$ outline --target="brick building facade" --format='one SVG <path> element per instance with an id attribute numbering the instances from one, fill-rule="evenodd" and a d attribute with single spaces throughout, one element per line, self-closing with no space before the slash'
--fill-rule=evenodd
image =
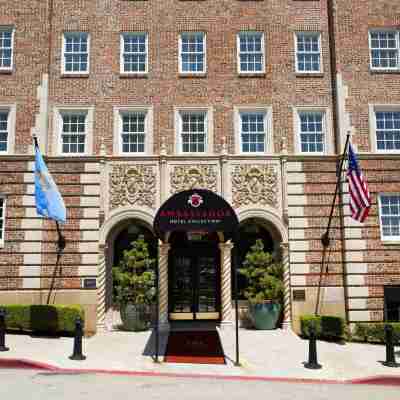
<path id="1" fill-rule="evenodd" d="M 400 138 L 400 4 L 392 0 L 264 0 L 254 1 L 228 0 L 208 1 L 156 0 L 140 1 L 116 0 L 36 0 L 0 3 L 0 303 L 44 303 L 54 271 L 57 235 L 54 222 L 37 217 L 34 202 L 32 134 L 37 136 L 49 169 L 58 185 L 67 207 L 67 223 L 62 227 L 67 241 L 56 280 L 55 302 L 85 305 L 89 330 L 105 324 L 112 296 L 111 268 L 116 258 L 116 240 L 133 224 L 150 231 L 158 207 L 173 194 L 188 188 L 206 188 L 220 194 L 235 208 L 242 225 L 254 225 L 268 233 L 271 251 L 282 256 L 286 266 L 284 323 L 297 329 L 300 314 L 314 312 L 322 250 L 320 238 L 326 227 L 336 181 L 337 162 L 344 145 L 346 134 L 350 132 L 372 195 L 373 205 L 369 219 L 362 225 L 349 219 L 347 185 L 343 183 L 342 206 L 336 206 L 332 226 L 332 244 L 328 259 L 329 273 L 323 278 L 321 312 L 345 316 L 350 323 L 358 321 L 381 321 L 400 306 L 387 295 L 389 286 L 400 290 L 399 254 L 400 198 L 399 160 Z M 219 243 L 220 259 L 219 320 L 231 322 L 231 273 L 230 244 Z M 162 322 L 167 325 L 170 311 L 168 280 L 170 243 L 158 245 Z M 88 287 L 95 278 L 97 287 Z"/>

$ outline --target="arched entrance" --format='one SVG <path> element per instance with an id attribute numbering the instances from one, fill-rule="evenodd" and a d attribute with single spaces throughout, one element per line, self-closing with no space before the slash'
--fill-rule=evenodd
<path id="1" fill-rule="evenodd" d="M 149 249 L 152 255 L 157 261 L 158 246 L 158 242 L 152 231 L 153 216 L 146 210 L 134 209 L 124 207 L 113 211 L 103 225 L 100 231 L 99 250 L 98 306 L 97 307 L 97 323 L 98 329 L 111 328 L 115 323 L 118 318 L 119 313 L 113 313 L 113 293 L 112 266 L 117 264 L 121 257 L 122 252 L 129 247 L 131 242 L 136 239 L 141 233 L 149 245 Z"/>
<path id="2" fill-rule="evenodd" d="M 242 269 L 243 267 L 243 263 L 247 254 L 250 250 L 257 240 L 261 240 L 263 243 L 265 251 L 271 253 L 274 257 L 279 257 L 279 249 L 280 241 L 273 237 L 273 236 L 268 228 L 268 224 L 262 219 L 258 218 L 248 218 L 240 222 L 239 229 L 239 240 L 237 244 L 238 248 L 238 262 Z M 247 285 L 244 275 L 238 274 L 238 289 L 239 299 L 244 300 L 243 292 Z M 233 264 L 232 266 L 232 274 L 234 273 Z"/>

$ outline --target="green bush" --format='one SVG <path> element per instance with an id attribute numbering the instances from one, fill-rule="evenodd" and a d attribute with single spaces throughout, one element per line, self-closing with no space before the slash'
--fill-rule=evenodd
<path id="1" fill-rule="evenodd" d="M 393 328 L 394 334 L 394 341 L 400 344 L 400 323 L 355 323 L 355 328 L 352 335 L 353 340 L 361 341 L 373 343 L 385 343 L 385 333 L 384 328 L 386 324 L 390 324 Z"/>
<path id="2" fill-rule="evenodd" d="M 78 316 L 84 320 L 84 313 L 82 307 L 78 305 L 0 305 L 0 308 L 6 309 L 6 329 L 15 330 L 45 334 L 66 334 L 70 335 L 74 333 L 75 327 L 75 321 Z"/>
<path id="3" fill-rule="evenodd" d="M 302 337 L 307 338 L 309 337 L 309 333 L 310 325 L 314 322 L 316 329 L 316 334 L 317 338 L 321 339 L 332 340 L 340 340 L 344 339 L 345 335 L 345 322 L 343 318 L 335 316 L 321 316 L 305 315 L 301 317 L 301 333 Z"/>

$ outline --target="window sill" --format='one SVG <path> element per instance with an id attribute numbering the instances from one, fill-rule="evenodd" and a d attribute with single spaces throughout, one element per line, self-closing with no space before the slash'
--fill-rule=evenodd
<path id="1" fill-rule="evenodd" d="M 192 78 L 190 79 L 197 78 L 207 78 L 207 73 L 179 73 L 179 78 Z"/>
<path id="2" fill-rule="evenodd" d="M 265 72 L 253 72 L 251 73 L 238 73 L 238 77 L 241 78 L 265 78 L 266 74 Z"/>
<path id="3" fill-rule="evenodd" d="M 120 73 L 119 77 L 122 79 L 147 79 L 148 77 L 148 73 Z"/>
<path id="4" fill-rule="evenodd" d="M 303 78 L 312 77 L 316 77 L 321 78 L 319 77 L 324 77 L 324 73 L 322 72 L 296 72 L 296 77 L 301 77 L 299 78 L 305 77 Z"/>
<path id="5" fill-rule="evenodd" d="M 400 69 L 377 69 L 369 68 L 369 72 L 372 74 L 400 74 Z"/>
<path id="6" fill-rule="evenodd" d="M 381 239 L 383 245 L 386 246 L 400 246 L 400 238 L 398 239 Z"/>
<path id="7" fill-rule="evenodd" d="M 13 69 L 0 69 L 0 74 L 6 74 L 11 75 L 13 73 Z"/>
<path id="8" fill-rule="evenodd" d="M 61 76 L 61 78 L 89 78 L 89 73 L 82 73 L 76 74 L 66 73 L 62 73 Z"/>

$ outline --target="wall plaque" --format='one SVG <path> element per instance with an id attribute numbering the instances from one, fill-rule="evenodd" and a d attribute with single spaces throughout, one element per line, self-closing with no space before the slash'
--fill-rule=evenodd
<path id="1" fill-rule="evenodd" d="M 305 301 L 305 290 L 303 289 L 301 290 L 293 290 L 293 301 Z"/>

